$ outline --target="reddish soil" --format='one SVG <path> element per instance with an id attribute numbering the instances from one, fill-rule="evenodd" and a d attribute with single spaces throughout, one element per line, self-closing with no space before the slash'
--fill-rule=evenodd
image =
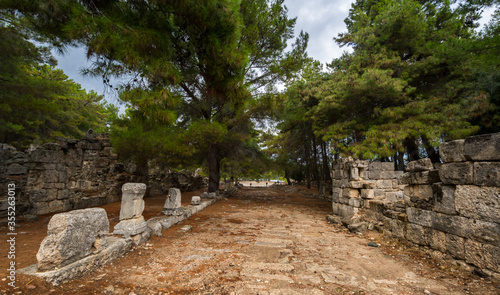
<path id="1" fill-rule="evenodd" d="M 326 222 L 325 217 L 331 210 L 331 203 L 307 196 L 315 190 L 286 192 L 272 188 L 245 188 L 229 199 L 222 200 L 200 212 L 182 223 L 162 232 L 163 237 L 152 237 L 150 241 L 111 263 L 82 278 L 56 286 L 37 278 L 18 274 L 16 278 L 17 289 L 10 288 L 5 280 L 0 281 L 0 294 L 125 294 L 129 295 L 164 294 L 444 294 L 500 294 L 497 282 L 480 278 L 455 268 L 443 261 L 435 261 L 421 252 L 382 238 L 375 231 L 363 237 L 351 234 Z M 35 222 L 19 221 L 16 263 L 19 269 L 36 263 L 35 255 L 41 242 L 46 235 L 46 228 L 51 215 L 45 215 Z M 147 207 L 143 213 L 146 219 L 160 215 L 165 196 L 144 199 Z M 102 206 L 108 212 L 111 230 L 118 221 L 120 202 Z M 0 279 L 6 277 L 7 256 L 3 244 L 0 260 Z M 183 193 L 183 205 L 188 205 L 192 196 L 200 192 Z M 371 239 L 381 245 L 378 249 L 366 245 Z M 183 225 L 190 225 L 194 228 L 188 232 L 178 231 Z M 6 237 L 6 226 L 0 226 L 0 235 Z"/>

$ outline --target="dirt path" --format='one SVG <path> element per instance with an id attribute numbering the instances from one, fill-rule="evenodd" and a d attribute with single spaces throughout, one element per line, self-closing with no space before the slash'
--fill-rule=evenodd
<path id="1" fill-rule="evenodd" d="M 441 270 L 424 255 L 400 250 L 374 238 L 382 247 L 368 247 L 368 239 L 350 234 L 327 223 L 325 217 L 331 210 L 329 202 L 311 198 L 295 193 L 286 193 L 273 188 L 244 188 L 233 197 L 219 202 L 178 225 L 163 232 L 163 237 L 154 237 L 146 244 L 92 274 L 81 279 L 55 287 L 37 279 L 20 276 L 18 294 L 181 294 L 498 294 L 500 290 L 491 282 L 459 272 L 452 273 L 447 267 Z M 187 224 L 193 228 L 186 232 L 179 230 Z"/>

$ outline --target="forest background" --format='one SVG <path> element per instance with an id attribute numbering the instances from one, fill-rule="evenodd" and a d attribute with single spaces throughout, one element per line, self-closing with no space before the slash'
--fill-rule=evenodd
<path id="1" fill-rule="evenodd" d="M 307 55 L 308 33 L 294 33 L 296 19 L 290 18 L 283 1 L 247 0 L 165 1 L 62 1 L 15 1 L 1 0 L 0 5 L 0 140 L 18 148 L 53 141 L 59 137 L 80 138 L 88 129 L 111 133 L 113 145 L 121 158 L 133 160 L 141 166 L 153 160 L 169 168 L 193 168 L 202 166 L 209 177 L 209 191 L 217 190 L 220 178 L 274 178 L 278 176 L 319 185 L 329 181 L 331 160 L 347 156 L 393 162 L 397 170 L 403 170 L 406 162 L 423 157 L 439 162 L 438 143 L 471 135 L 500 131 L 499 18 L 499 1 L 415 1 L 381 1 L 359 0 L 354 2 L 345 21 L 348 30 L 332 37 L 340 45 L 351 49 L 325 66 Z M 84 90 L 55 66 L 50 50 L 67 48 L 72 46 L 85 47 L 90 64 L 84 74 L 102 79 L 104 85 L 115 90 L 126 107 L 125 113 L 118 113 L 118 108 L 105 102 L 102 95 Z M 489 23 L 480 29 L 478 23 L 484 10 L 495 8 Z M 110 82 L 114 78 L 122 78 L 120 86 Z"/>

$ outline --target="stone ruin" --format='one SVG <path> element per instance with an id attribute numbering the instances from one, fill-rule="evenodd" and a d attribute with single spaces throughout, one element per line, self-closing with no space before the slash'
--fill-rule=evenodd
<path id="1" fill-rule="evenodd" d="M 48 225 L 47 237 L 42 242 L 37 255 L 37 264 L 21 270 L 19 272 L 40 277 L 56 285 L 88 273 L 97 268 L 129 252 L 132 248 L 148 241 L 152 233 L 161 237 L 161 231 L 181 222 L 215 202 L 215 199 L 203 200 L 199 197 L 192 197 L 192 204 L 184 208 L 180 206 L 181 194 L 179 189 L 172 189 L 166 200 L 169 210 L 176 213 L 172 215 L 152 218 L 146 222 L 142 213 L 145 207 L 143 198 L 146 191 L 146 184 L 140 183 L 127 183 L 122 186 L 122 198 L 120 214 L 120 221 L 114 228 L 113 234 L 109 235 L 109 222 L 106 211 L 101 208 L 82 209 L 56 214 L 52 217 Z M 237 188 L 233 188 L 225 195 L 234 193 Z"/>
<path id="2" fill-rule="evenodd" d="M 8 184 L 15 184 L 16 190 L 16 212 L 18 216 L 24 215 L 28 218 L 34 218 L 38 215 L 99 206 L 120 200 L 123 183 L 132 182 L 140 182 L 148 185 L 150 195 L 157 195 L 166 194 L 171 187 L 178 187 L 183 191 L 196 190 L 204 187 L 205 183 L 199 174 L 183 171 L 178 172 L 160 168 L 153 162 L 146 168 L 142 168 L 130 162 L 120 162 L 111 145 L 109 134 L 99 134 L 89 130 L 82 140 L 68 139 L 61 139 L 55 143 L 49 143 L 31 148 L 25 152 L 19 151 L 12 147 L 5 144 L 0 144 L 0 219 L 7 217 L 7 196 Z"/>
<path id="3" fill-rule="evenodd" d="M 181 206 L 181 193 L 179 189 L 175 188 L 170 188 L 166 200 L 164 204 L 164 207 L 161 212 L 163 215 L 172 216 L 177 216 L 182 215 L 184 214 L 184 210 Z"/>
<path id="4" fill-rule="evenodd" d="M 441 144 L 439 150 L 443 163 L 433 164 L 428 158 L 408 163 L 407 173 L 394 171 L 393 163 L 384 163 L 355 160 L 351 158 L 338 160 L 334 163 L 332 204 L 334 215 L 327 217 L 332 222 L 341 222 L 354 232 L 361 232 L 367 229 L 374 228 L 392 237 L 420 246 L 438 259 L 450 258 L 463 267 L 474 269 L 484 274 L 500 278 L 500 133 L 470 137 Z"/>
<path id="5" fill-rule="evenodd" d="M 145 203 L 143 199 L 146 192 L 146 185 L 142 183 L 125 183 L 122 188 L 122 197 L 120 215 L 119 217 L 120 221 L 114 228 L 113 234 L 122 235 L 126 238 L 132 237 L 136 246 L 148 240 L 150 236 L 150 232 L 147 227 L 147 224 L 142 213 L 145 207 Z"/>

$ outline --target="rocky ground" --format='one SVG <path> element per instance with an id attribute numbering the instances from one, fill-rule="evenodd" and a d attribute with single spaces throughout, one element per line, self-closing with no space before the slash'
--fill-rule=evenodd
<path id="1" fill-rule="evenodd" d="M 6 286 L 6 281 L 0 281 L 1 294 L 163 294 L 500 294 L 500 288 L 497 283 L 457 269 L 450 262 L 436 261 L 419 251 L 400 245 L 373 232 L 363 236 L 349 234 L 345 229 L 328 224 L 325 217 L 331 212 L 331 203 L 313 198 L 304 190 L 300 192 L 261 187 L 245 188 L 229 199 L 222 200 L 180 224 L 164 231 L 162 237 L 154 237 L 146 244 L 142 245 L 123 257 L 85 277 L 56 287 L 41 280 L 20 275 L 16 278 L 18 289 L 12 289 Z M 33 240 L 40 239 L 34 232 L 36 226 L 24 227 L 25 235 Z M 35 249 L 30 251 L 26 250 L 25 265 L 34 260 Z M 119 206 L 110 205 L 107 209 L 109 215 L 118 216 Z M 152 205 L 161 207 L 160 202 L 150 202 L 146 201 L 146 210 L 156 210 Z M 1 265 L 5 265 L 6 257 L 2 250 Z M 42 218 L 37 224 L 46 223 Z"/>

